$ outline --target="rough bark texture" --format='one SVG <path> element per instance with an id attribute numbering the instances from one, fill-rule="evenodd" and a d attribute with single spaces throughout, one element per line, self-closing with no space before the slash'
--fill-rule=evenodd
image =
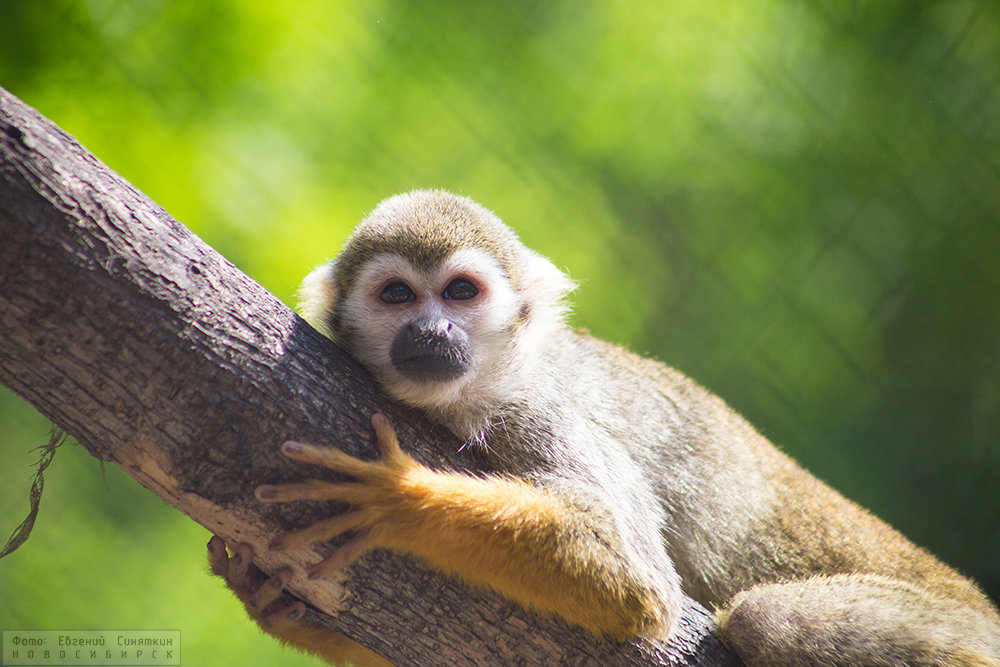
<path id="1" fill-rule="evenodd" d="M 287 564 L 294 569 L 291 591 L 312 605 L 309 620 L 335 627 L 401 665 L 464 664 L 736 664 L 710 632 L 711 616 L 692 601 L 676 638 L 667 645 L 602 642 L 555 619 L 539 617 L 490 593 L 476 592 L 409 559 L 378 551 L 352 566 L 346 603 L 339 585 L 305 580 L 302 567 L 331 552 L 329 545 L 274 557 L 264 547 L 278 531 L 304 525 L 339 509 L 326 504 L 262 505 L 251 496 L 256 483 L 300 480 L 305 471 L 277 455 L 277 444 L 288 438 L 335 444 L 365 457 L 374 453 L 368 416 L 380 409 L 392 419 L 406 448 L 432 467 L 466 467 L 454 436 L 422 417 L 383 398 L 366 372 L 281 303 L 52 124 L 8 92 L 0 88 L 0 380 L 77 439 L 94 457 L 115 463 L 156 494 L 232 544 L 243 540 L 253 545 L 266 572 Z"/>

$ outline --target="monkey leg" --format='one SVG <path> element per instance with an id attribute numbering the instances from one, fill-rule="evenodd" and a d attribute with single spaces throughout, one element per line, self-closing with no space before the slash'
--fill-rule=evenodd
<path id="1" fill-rule="evenodd" d="M 401 450 L 396 435 L 385 416 L 377 414 L 371 418 L 381 456 L 378 461 L 362 461 L 334 448 L 319 448 L 295 442 L 284 443 L 281 452 L 290 459 L 325 467 L 356 479 L 352 482 L 328 483 L 315 480 L 299 484 L 258 486 L 255 496 L 262 501 L 283 502 L 312 499 L 348 501 L 350 510 L 271 541 L 273 550 L 296 549 L 308 543 L 351 532 L 354 536 L 333 554 L 310 569 L 309 577 L 322 577 L 346 567 L 369 549 L 384 548 L 420 557 L 436 569 L 458 575 L 470 584 L 488 587 L 528 607 L 558 615 L 597 634 L 622 638 L 635 635 L 666 636 L 672 627 L 678 602 L 662 589 L 636 580 L 613 547 L 596 537 L 583 512 L 574 510 L 560 499 L 519 479 L 434 471 L 422 465 Z"/>
<path id="2" fill-rule="evenodd" d="M 392 667 L 391 663 L 372 651 L 337 632 L 302 621 L 306 608 L 302 601 L 292 600 L 283 593 L 292 573 L 286 567 L 269 578 L 253 564 L 253 549 L 244 543 L 235 548 L 230 558 L 223 540 L 213 535 L 208 544 L 210 572 L 221 578 L 243 603 L 249 616 L 266 632 L 284 643 L 314 654 L 334 665 L 353 665 L 377 667 Z"/>
<path id="3" fill-rule="evenodd" d="M 1000 619 L 991 611 L 964 604 L 961 600 L 934 593 L 927 589 L 904 581 L 873 575 L 833 575 L 780 584 L 763 584 L 739 593 L 718 615 L 718 629 L 725 643 L 749 665 L 953 665 L 1000 666 Z"/>

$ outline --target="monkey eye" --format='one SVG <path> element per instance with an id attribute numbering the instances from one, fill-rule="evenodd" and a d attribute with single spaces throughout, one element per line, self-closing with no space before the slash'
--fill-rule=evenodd
<path id="1" fill-rule="evenodd" d="M 478 295 L 479 291 L 474 283 L 464 278 L 456 278 L 447 285 L 442 295 L 444 299 L 465 300 L 471 299 Z"/>
<path id="2" fill-rule="evenodd" d="M 383 302 L 391 304 L 396 304 L 414 301 L 417 296 L 407 284 L 398 281 L 389 284 L 384 288 L 380 294 L 380 298 Z"/>

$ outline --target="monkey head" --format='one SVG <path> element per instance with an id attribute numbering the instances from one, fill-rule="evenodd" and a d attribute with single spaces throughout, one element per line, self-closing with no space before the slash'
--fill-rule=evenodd
<path id="1" fill-rule="evenodd" d="M 513 232 L 492 213 L 472 200 L 441 191 L 415 191 L 386 199 L 357 226 L 335 259 L 307 276 L 300 292 L 303 316 L 369 368 L 388 392 L 406 403 L 425 409 L 468 409 L 471 403 L 496 403 L 515 393 L 525 366 L 555 327 L 564 327 L 565 297 L 574 284 L 548 260 L 525 247 Z"/>

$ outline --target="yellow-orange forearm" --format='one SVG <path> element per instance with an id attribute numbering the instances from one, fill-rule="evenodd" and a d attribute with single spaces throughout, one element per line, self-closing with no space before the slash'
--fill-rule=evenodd
<path id="1" fill-rule="evenodd" d="M 367 549 L 382 548 L 417 556 L 438 570 L 458 575 L 470 584 L 489 587 L 524 606 L 556 614 L 597 634 L 621 638 L 665 631 L 661 599 L 634 579 L 610 546 L 599 542 L 580 511 L 570 507 L 562 500 L 520 479 L 434 471 L 418 463 L 400 449 L 394 433 L 384 418 L 374 420 L 382 460 L 362 461 L 333 448 L 321 448 L 290 442 L 282 450 L 290 458 L 323 466 L 355 478 L 357 482 L 329 483 L 323 482 L 259 487 L 257 493 L 262 500 L 334 499 L 350 502 L 351 510 L 275 540 L 271 548 L 289 549 L 347 532 L 357 533 L 356 537 L 312 571 L 316 577 L 347 565 Z"/>

